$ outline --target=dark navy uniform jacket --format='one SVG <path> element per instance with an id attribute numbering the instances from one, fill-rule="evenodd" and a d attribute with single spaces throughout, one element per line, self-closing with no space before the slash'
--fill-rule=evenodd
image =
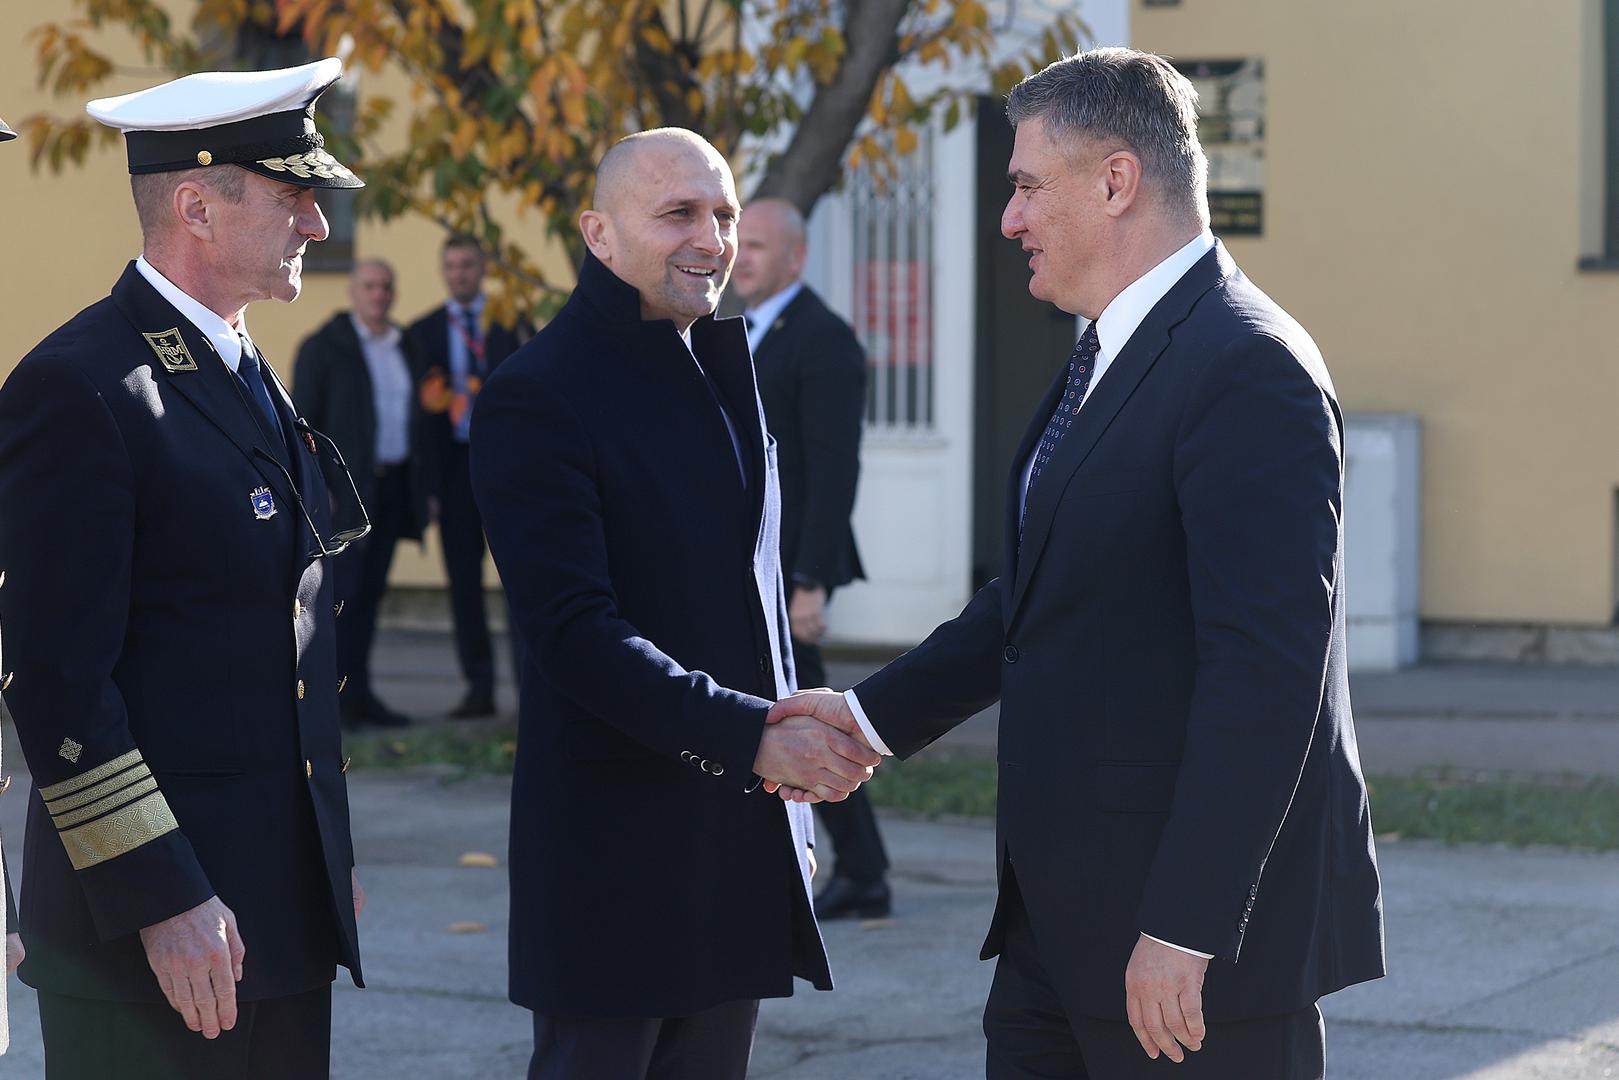
<path id="1" fill-rule="evenodd" d="M 30 800 L 21 906 L 28 954 L 20 975 L 35 988 L 95 999 L 162 1001 L 136 932 L 217 895 L 236 914 L 246 953 L 239 995 L 249 1001 L 300 992 L 329 982 L 340 962 L 361 982 L 349 880 L 353 862 L 338 716 L 331 575 L 296 504 L 289 471 L 320 528 L 327 529 L 327 496 L 317 459 L 300 440 L 289 447 L 264 434 L 243 389 L 203 335 L 130 265 L 107 298 L 81 312 L 30 352 L 0 389 L 0 620 L 12 681 L 6 696 L 36 788 Z M 281 426 L 292 433 L 291 402 L 280 394 Z"/>
<path id="2" fill-rule="evenodd" d="M 780 560 L 778 484 L 741 319 L 701 318 L 690 336 L 711 386 L 669 320 L 642 321 L 639 293 L 591 257 L 570 300 L 554 320 L 494 372 L 474 407 L 471 446 L 473 487 L 516 624 L 527 646 L 511 811 L 511 1000 L 537 1011 L 571 1015 L 669 1017 L 690 1014 L 726 1001 L 788 996 L 794 974 L 830 990 L 826 958 L 811 909 L 805 845 L 811 840 L 809 809 L 761 792 L 752 770 L 770 702 L 791 689 L 793 679 Z M 721 405 L 733 423 L 749 477 L 745 487 Z"/>

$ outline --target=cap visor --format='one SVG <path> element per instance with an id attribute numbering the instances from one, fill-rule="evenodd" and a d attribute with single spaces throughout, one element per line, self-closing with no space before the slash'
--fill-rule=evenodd
<path id="1" fill-rule="evenodd" d="M 273 158 L 266 161 L 236 162 L 241 168 L 273 180 L 302 187 L 336 189 L 355 189 L 365 187 L 364 181 L 328 154 L 323 154 L 324 161 L 318 162 L 309 161 L 306 155 L 295 155 L 285 158 Z"/>

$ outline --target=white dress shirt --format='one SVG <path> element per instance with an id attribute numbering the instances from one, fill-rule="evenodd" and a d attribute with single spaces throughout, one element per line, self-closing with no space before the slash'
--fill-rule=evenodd
<path id="1" fill-rule="evenodd" d="M 1087 402 L 1113 361 L 1123 350 L 1144 319 L 1174 286 L 1214 245 L 1212 233 L 1206 228 L 1200 235 L 1162 261 L 1119 293 L 1100 314 L 1096 321 L 1099 350 L 1091 380 L 1080 408 Z M 885 756 L 892 756 L 892 752 L 877 733 L 864 711 L 852 688 L 844 696 L 863 734 L 874 750 Z M 1021 473 L 1020 514 L 1026 500 L 1034 456 L 1032 451 Z M 1152 938 L 1162 944 L 1207 959 L 1213 955 Z"/>
<path id="2" fill-rule="evenodd" d="M 787 305 L 791 303 L 802 289 L 803 283 L 799 280 L 767 299 L 744 310 L 743 316 L 746 321 L 748 341 L 751 352 L 756 352 L 760 342 L 766 335 Z"/>
<path id="3" fill-rule="evenodd" d="M 402 331 L 390 324 L 382 335 L 373 335 L 365 325 L 351 314 L 350 319 L 358 336 L 371 381 L 376 427 L 375 456 L 377 465 L 389 466 L 403 463 L 409 457 L 409 415 L 412 391 L 411 375 L 401 348 Z"/>
<path id="4" fill-rule="evenodd" d="M 245 311 L 241 316 L 239 328 L 232 328 L 224 318 L 187 294 L 157 270 L 142 255 L 136 259 L 136 269 L 157 292 L 173 306 L 207 338 L 233 375 L 237 372 L 241 354 L 243 337 L 252 345 L 245 323 Z"/>

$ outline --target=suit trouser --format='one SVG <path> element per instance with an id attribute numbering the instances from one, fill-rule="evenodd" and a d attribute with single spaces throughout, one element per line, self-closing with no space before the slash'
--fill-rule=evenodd
<path id="1" fill-rule="evenodd" d="M 410 489 L 409 464 L 383 466 L 377 473 L 374 488 L 366 507 L 373 531 L 334 559 L 336 595 L 343 604 L 341 615 L 336 619 L 338 674 L 348 680 L 344 688 L 344 700 L 365 703 L 373 697 L 368 661 L 373 642 L 379 608 L 386 591 L 388 574 L 398 540 L 404 533 L 410 513 Z"/>
<path id="2" fill-rule="evenodd" d="M 986 1080 L 1147 1080 L 1321 1080 L 1324 1076 L 1324 1031 L 1321 1014 L 1316 1006 L 1280 1016 L 1209 1024 L 1202 1048 L 1177 1064 L 1161 1054 L 1157 1060 L 1149 1059 L 1127 1022 L 1068 1014 L 1049 980 L 1010 867 L 1004 877 L 1004 941 L 984 1015 L 984 1028 L 987 1039 Z M 1119 992 L 1122 1003 L 1124 990 L 1121 972 Z"/>
<path id="3" fill-rule="evenodd" d="M 534 1012 L 535 1050 L 527 1075 L 530 1080 L 744 1080 L 750 1059 L 759 1005 L 757 999 L 726 1003 L 690 1016 L 675 1018 L 626 1018 L 566 1017 Z"/>
<path id="4" fill-rule="evenodd" d="M 329 1075 L 331 1020 L 331 984 L 300 994 L 239 1004 L 237 1025 L 212 1041 L 188 1029 L 180 1016 L 166 1003 L 135 1003 L 94 1000 L 40 992 L 38 998 L 46 1066 L 45 1080 L 247 1080 L 321 1080 Z"/>
<path id="5" fill-rule="evenodd" d="M 869 797 L 863 787 L 844 800 L 837 802 L 822 802 L 814 805 L 821 823 L 832 839 L 835 851 L 835 865 L 831 868 L 833 877 L 846 877 L 860 884 L 871 884 L 884 878 L 889 862 Z M 792 639 L 792 646 L 798 685 L 806 689 L 829 685 L 819 646 Z"/>
<path id="6" fill-rule="evenodd" d="M 458 659 L 471 694 L 493 696 L 494 684 L 493 654 L 482 579 L 486 545 L 481 517 L 473 495 L 470 477 L 468 444 L 452 441 L 443 464 L 440 492 L 440 529 L 444 564 L 448 580 Z"/>

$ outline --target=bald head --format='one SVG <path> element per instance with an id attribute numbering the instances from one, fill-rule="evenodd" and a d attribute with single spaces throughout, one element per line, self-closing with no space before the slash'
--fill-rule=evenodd
<path id="1" fill-rule="evenodd" d="M 363 323 L 372 334 L 381 334 L 387 331 L 389 314 L 395 298 L 394 273 L 390 264 L 379 258 L 367 258 L 356 263 L 350 274 L 349 291 L 353 314 Z"/>
<path id="2" fill-rule="evenodd" d="M 615 274 L 640 292 L 643 319 L 672 319 L 682 332 L 697 318 L 714 312 L 736 254 L 736 224 L 739 212 L 732 173 L 723 156 L 701 136 L 681 128 L 661 128 L 627 136 L 608 151 L 597 168 L 594 206 L 580 216 L 580 230 L 591 253 Z"/>
<path id="3" fill-rule="evenodd" d="M 735 271 L 733 290 L 751 308 L 786 289 L 801 277 L 807 253 L 805 221 L 802 214 L 794 204 L 780 198 L 762 198 L 749 204 L 739 227 L 739 248 Z"/>

